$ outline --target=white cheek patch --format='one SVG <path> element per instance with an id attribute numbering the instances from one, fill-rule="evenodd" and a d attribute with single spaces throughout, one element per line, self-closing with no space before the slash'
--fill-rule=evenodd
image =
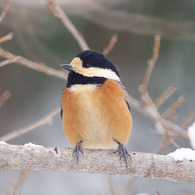
<path id="1" fill-rule="evenodd" d="M 90 77 L 103 77 L 108 79 L 117 80 L 115 81 L 120 81 L 120 79 L 117 75 L 116 73 L 109 69 L 105 69 L 94 67 L 90 67 L 92 68 L 83 68 L 77 72 L 85 76 Z"/>

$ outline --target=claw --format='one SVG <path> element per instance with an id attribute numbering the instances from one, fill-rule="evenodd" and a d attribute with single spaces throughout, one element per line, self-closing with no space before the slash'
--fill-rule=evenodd
<path id="1" fill-rule="evenodd" d="M 79 150 L 83 156 L 83 151 L 81 143 L 83 142 L 81 141 L 77 143 L 73 150 L 73 156 L 75 153 L 77 160 L 77 165 L 79 161 Z"/>
<path id="2" fill-rule="evenodd" d="M 130 161 L 131 160 L 131 156 L 128 152 L 126 148 L 125 148 L 123 144 L 122 144 L 116 140 L 115 140 L 118 144 L 118 150 L 120 157 L 120 161 L 123 157 L 126 165 L 126 169 L 127 167 L 127 156 L 129 156 L 130 157 Z"/>

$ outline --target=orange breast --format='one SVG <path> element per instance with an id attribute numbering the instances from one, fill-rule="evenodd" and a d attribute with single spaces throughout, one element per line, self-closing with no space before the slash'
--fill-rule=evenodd
<path id="1" fill-rule="evenodd" d="M 101 87 L 91 90 L 82 90 L 82 92 L 71 92 L 67 89 L 64 90 L 61 104 L 63 109 L 62 122 L 64 131 L 67 138 L 72 145 L 76 145 L 79 141 L 83 141 L 82 145 L 84 149 L 85 148 L 89 148 L 93 149 L 100 148 L 111 148 L 118 145 L 114 140 L 115 139 L 121 143 L 127 143 L 129 139 L 131 131 L 132 125 L 132 118 L 125 101 L 125 92 L 116 81 L 108 79 Z"/>

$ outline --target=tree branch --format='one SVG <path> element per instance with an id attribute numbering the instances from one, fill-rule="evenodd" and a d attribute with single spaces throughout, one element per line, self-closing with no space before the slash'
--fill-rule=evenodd
<path id="1" fill-rule="evenodd" d="M 72 23 L 66 14 L 58 4 L 56 1 L 57 0 L 46 0 L 46 4 L 50 12 L 51 12 L 53 16 L 61 20 L 61 21 L 64 25 L 70 32 L 78 43 L 82 50 L 88 50 L 89 48 L 88 44 L 86 42 L 82 36 L 76 28 Z"/>
<path id="2" fill-rule="evenodd" d="M 30 170 L 35 171 L 39 170 L 72 172 L 95 173 L 117 174 L 132 175 L 142 177 L 155 178 L 182 182 L 195 183 L 195 161 L 186 160 L 180 161 L 174 161 L 172 157 L 147 153 L 131 152 L 132 160 L 128 160 L 128 165 L 127 169 L 123 160 L 119 161 L 119 156 L 117 151 L 111 150 L 84 150 L 84 156 L 80 155 L 79 164 L 76 163 L 76 159 L 72 158 L 72 149 L 58 148 L 46 148 L 42 146 L 34 145 L 12 145 L 0 143 L 0 169 L 3 170 L 13 169 L 18 170 Z"/>
<path id="3" fill-rule="evenodd" d="M 108 44 L 104 49 L 102 53 L 106 56 L 112 51 L 114 47 L 118 40 L 118 35 L 117 34 L 113 34 Z"/>
<path id="4" fill-rule="evenodd" d="M 0 16 L 0 24 L 2 22 L 6 15 L 11 3 L 11 0 L 8 0 L 7 4 L 3 10 Z"/>
<path id="5" fill-rule="evenodd" d="M 156 109 L 153 109 L 147 106 L 143 106 L 142 102 L 141 102 L 137 100 L 131 96 L 129 95 L 128 99 L 130 103 L 131 106 L 139 112 L 154 122 L 158 122 L 162 123 L 163 127 L 170 132 L 169 133 L 169 134 L 174 136 L 183 138 L 184 139 L 189 140 L 186 130 L 175 124 L 161 117 L 161 116 L 157 111 Z M 157 132 L 160 134 L 165 134 L 165 132 L 161 131 L 162 132 Z"/>
<path id="6" fill-rule="evenodd" d="M 162 104 L 168 99 L 169 99 L 170 96 L 175 93 L 176 89 L 176 86 L 174 85 L 170 85 L 160 96 L 156 98 L 155 103 L 156 108 L 159 109 Z"/>
<path id="7" fill-rule="evenodd" d="M 2 94 L 0 94 L 0 109 L 1 107 L 7 100 L 8 99 L 10 98 L 11 94 L 11 92 L 7 90 L 8 91 L 6 91 Z"/>
<path id="8" fill-rule="evenodd" d="M 143 93 L 147 91 L 148 86 L 149 82 L 152 72 L 157 60 L 158 60 L 159 54 L 160 44 L 161 36 L 158 34 L 157 33 L 154 37 L 154 41 L 153 52 L 152 58 L 148 60 L 148 66 L 144 77 L 143 82 L 139 87 L 140 93 Z"/>
<path id="9" fill-rule="evenodd" d="M 0 48 L 0 57 L 10 60 L 14 60 L 14 63 L 18 63 L 19 64 L 27 67 L 31 69 L 38 70 L 36 71 L 42 72 L 48 75 L 54 76 L 65 80 L 67 79 L 67 74 L 65 72 L 49 67 L 42 63 L 36 62 L 34 62 L 25 58 L 21 56 L 20 57 L 13 54 L 8 51 L 7 51 L 2 48 Z"/>
<path id="10" fill-rule="evenodd" d="M 18 56 L 14 57 L 15 58 L 5 60 L 0 63 L 0 68 L 9 64 L 15 63 L 18 59 L 19 61 L 20 56 Z"/>
<path id="11" fill-rule="evenodd" d="M 13 32 L 11 32 L 6 35 L 2 37 L 0 37 L 0 43 L 6 42 L 7 41 L 12 40 L 13 36 Z"/>
<path id="12" fill-rule="evenodd" d="M 38 127 L 42 126 L 46 124 L 51 124 L 54 116 L 58 114 L 60 111 L 60 107 L 56 107 L 56 108 L 44 116 L 40 119 L 22 128 L 17 129 L 7 134 L 2 137 L 0 137 L 0 141 L 8 141 L 20 136 L 21 136 L 21 135 L 36 129 Z"/>

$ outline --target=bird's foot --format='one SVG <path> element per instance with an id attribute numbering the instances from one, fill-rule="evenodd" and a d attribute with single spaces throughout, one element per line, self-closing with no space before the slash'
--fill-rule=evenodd
<path id="1" fill-rule="evenodd" d="M 77 159 L 77 164 L 79 161 L 79 150 L 82 154 L 83 156 L 83 151 L 82 147 L 81 143 L 82 145 L 82 141 L 81 141 L 77 143 L 73 150 L 73 156 L 75 153 L 75 155 Z"/>
<path id="2" fill-rule="evenodd" d="M 120 161 L 123 157 L 126 165 L 126 169 L 127 167 L 127 156 L 129 156 L 130 157 L 130 161 L 131 160 L 131 156 L 128 152 L 126 148 L 125 148 L 123 144 L 122 144 L 116 140 L 115 140 L 118 144 L 118 150 L 120 157 Z"/>

